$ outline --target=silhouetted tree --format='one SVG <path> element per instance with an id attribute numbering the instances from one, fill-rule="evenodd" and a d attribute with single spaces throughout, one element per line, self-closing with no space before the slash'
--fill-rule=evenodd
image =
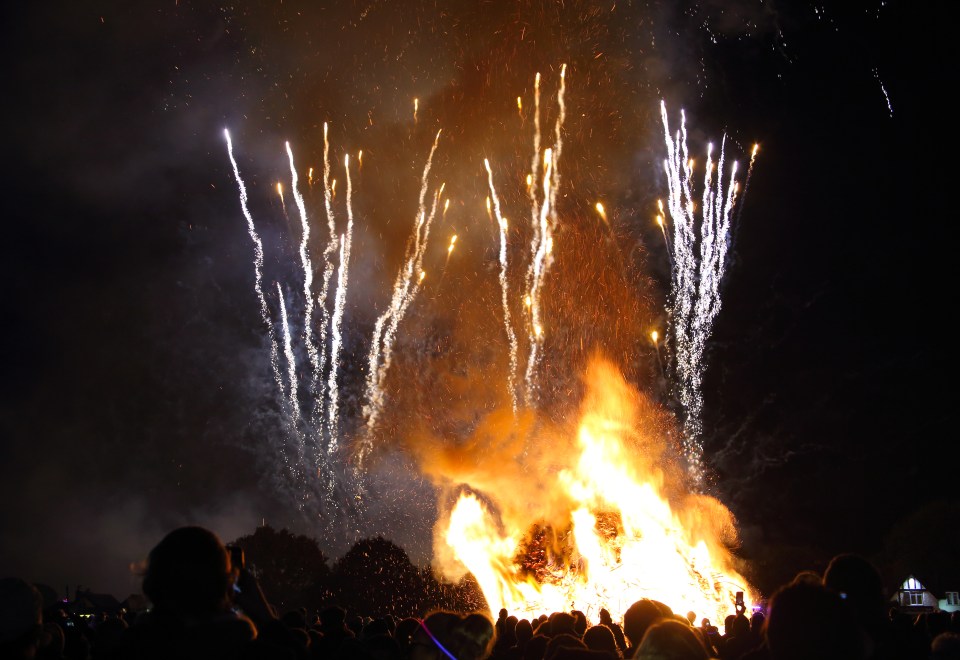
<path id="1" fill-rule="evenodd" d="M 285 529 L 275 530 L 267 525 L 256 529 L 254 534 L 239 538 L 234 542 L 244 549 L 247 564 L 257 577 L 267 599 L 281 611 L 302 607 L 317 607 L 323 601 L 330 578 L 330 570 L 316 540 L 303 535 L 296 535 Z"/>
<path id="2" fill-rule="evenodd" d="M 423 573 L 411 563 L 405 551 L 392 542 L 381 537 L 359 540 L 334 566 L 335 595 L 338 601 L 351 612 L 362 615 L 379 616 L 390 614 L 399 617 L 422 615 L 428 590 Z"/>

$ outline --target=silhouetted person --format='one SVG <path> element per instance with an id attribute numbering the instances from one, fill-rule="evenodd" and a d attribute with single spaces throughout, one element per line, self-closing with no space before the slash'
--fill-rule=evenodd
<path id="1" fill-rule="evenodd" d="M 655 622 L 649 627 L 633 657 L 644 660 L 708 660 L 709 655 L 700 638 L 688 624 L 673 619 Z"/>
<path id="2" fill-rule="evenodd" d="M 346 626 L 347 612 L 339 606 L 331 606 L 324 609 L 319 613 L 321 638 L 316 645 L 314 653 L 315 657 L 328 657 L 336 653 L 345 640 L 355 638 L 354 632 Z"/>
<path id="3" fill-rule="evenodd" d="M 617 657 L 620 653 L 618 648 L 612 631 L 604 624 L 593 626 L 586 630 L 581 639 L 588 649 L 598 651 L 606 651 Z"/>
<path id="4" fill-rule="evenodd" d="M 150 552 L 143 580 L 143 592 L 153 604 L 151 612 L 139 619 L 135 625 L 123 633 L 118 656 L 125 659 L 184 658 L 224 659 L 239 658 L 241 653 L 258 634 L 251 618 L 265 623 L 272 619 L 269 608 L 252 575 L 242 573 L 238 576 L 232 568 L 227 550 L 214 533 L 199 527 L 183 527 L 171 532 Z M 244 598 L 236 597 L 247 616 L 238 615 L 230 599 L 236 576 Z"/>
<path id="5" fill-rule="evenodd" d="M 839 597 L 822 586 L 803 582 L 783 587 L 772 596 L 766 627 L 766 645 L 773 660 L 808 660 L 812 658 L 827 660 L 857 660 L 865 657 L 861 634 L 852 614 Z"/>
<path id="6" fill-rule="evenodd" d="M 18 578 L 5 578 L 0 581 L 0 658 L 15 660 L 22 658 L 34 658 L 40 643 L 42 628 L 42 597 L 34 586 Z"/>
<path id="7" fill-rule="evenodd" d="M 494 624 L 486 615 L 475 613 L 464 616 L 449 612 L 435 612 L 425 618 L 412 637 L 410 660 L 449 660 L 450 655 L 459 660 L 479 660 L 487 657 L 493 644 L 495 632 Z"/>
<path id="8" fill-rule="evenodd" d="M 663 617 L 662 611 L 653 600 L 643 599 L 632 604 L 627 610 L 624 615 L 623 631 L 630 645 L 624 654 L 625 657 L 633 657 L 635 651 L 640 644 L 648 628 L 655 622 Z"/>

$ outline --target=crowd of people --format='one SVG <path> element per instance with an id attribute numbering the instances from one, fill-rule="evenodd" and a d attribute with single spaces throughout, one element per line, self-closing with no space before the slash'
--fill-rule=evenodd
<path id="1" fill-rule="evenodd" d="M 213 533 L 197 526 L 173 530 L 150 553 L 143 578 L 143 592 L 153 606 L 147 611 L 127 616 L 101 616 L 78 623 L 60 610 L 44 610 L 38 590 L 17 577 L 0 580 L 0 659 L 101 660 L 207 659 L 224 660 L 292 659 L 455 660 L 539 660 L 640 658 L 646 660 L 875 660 L 960 660 L 960 613 L 932 612 L 913 617 L 888 607 L 879 573 L 869 562 L 853 554 L 835 557 L 823 575 L 804 572 L 772 595 L 766 614 L 738 606 L 723 622 L 723 632 L 691 611 L 682 616 L 660 602 L 644 598 L 630 606 L 619 623 L 604 609 L 593 626 L 579 610 L 519 619 L 503 609 L 495 622 L 485 613 L 430 612 L 423 618 L 364 618 L 332 605 L 311 616 L 303 609 L 280 613 L 268 603 L 256 579 Z"/>

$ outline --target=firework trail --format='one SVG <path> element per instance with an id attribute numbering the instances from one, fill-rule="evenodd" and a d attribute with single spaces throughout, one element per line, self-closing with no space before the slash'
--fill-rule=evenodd
<path id="1" fill-rule="evenodd" d="M 702 380 L 705 368 L 704 353 L 715 319 L 721 308 L 720 286 L 724 273 L 731 232 L 731 221 L 737 200 L 737 162 L 733 163 L 729 175 L 725 175 L 725 138 L 721 143 L 719 158 L 714 162 L 712 145 L 708 146 L 701 207 L 702 218 L 698 223 L 693 192 L 694 165 L 688 153 L 685 115 L 682 110 L 680 128 L 674 135 L 670 130 L 665 103 L 661 101 L 661 113 L 668 156 L 664 162 L 669 191 L 668 208 L 672 223 L 672 276 L 669 311 L 671 328 L 674 388 L 685 413 L 683 424 L 683 451 L 688 462 L 689 473 L 696 485 L 701 485 L 703 478 L 702 449 Z M 663 210 L 657 220 L 662 225 Z"/>
<path id="2" fill-rule="evenodd" d="M 248 233 L 254 245 L 254 266 L 255 278 L 254 287 L 260 307 L 261 317 L 270 340 L 270 362 L 275 382 L 281 395 L 285 397 L 285 389 L 278 362 L 279 350 L 276 332 L 262 287 L 264 255 L 262 242 L 256 230 L 253 219 L 248 207 L 248 197 L 245 185 L 241 177 L 237 163 L 234 156 L 232 142 L 229 132 L 226 128 L 224 133 L 228 149 L 228 154 L 239 189 L 240 202 L 242 211 L 247 222 Z M 288 457 L 284 456 L 285 462 Z"/>
<path id="3" fill-rule="evenodd" d="M 509 301 L 508 262 L 507 241 L 507 222 L 501 213 L 500 202 L 495 189 L 492 172 L 488 159 L 484 159 L 484 165 L 487 171 L 489 188 L 493 204 L 493 210 L 499 227 L 500 245 L 499 257 L 500 263 L 500 281 L 502 293 L 502 302 L 504 317 L 504 323 L 510 347 L 510 363 L 509 390 L 514 412 L 518 411 L 518 402 L 516 388 L 516 377 L 518 366 L 518 343 L 512 324 Z"/>
<path id="4" fill-rule="evenodd" d="M 286 141 L 285 145 L 291 172 L 291 188 L 301 221 L 301 239 L 299 250 L 303 276 L 304 314 L 304 326 L 303 337 L 311 369 L 311 393 L 315 393 L 315 386 L 318 376 L 321 372 L 318 352 L 313 340 L 313 318 L 314 298 L 312 290 L 313 276 L 313 270 L 308 250 L 310 231 L 304 200 L 298 186 L 299 180 L 290 143 Z"/>
<path id="5" fill-rule="evenodd" d="M 336 232 L 336 225 L 333 207 L 333 189 L 330 178 L 329 142 L 328 135 L 328 125 L 325 121 L 323 130 L 324 138 L 324 169 L 323 173 L 324 203 L 327 218 L 329 235 L 328 243 L 324 251 L 324 269 L 319 299 L 321 303 L 322 319 L 320 337 L 321 352 L 319 358 L 319 369 L 314 379 L 321 378 L 327 362 L 327 329 L 330 323 L 331 319 L 327 304 L 330 285 L 334 270 L 333 256 L 338 250 L 339 239 Z M 313 420 L 322 430 L 324 423 L 323 416 L 319 414 L 323 407 L 323 397 L 316 397 L 313 413 Z"/>
<path id="6" fill-rule="evenodd" d="M 364 411 L 367 433 L 360 442 L 357 453 L 357 463 L 360 467 L 372 448 L 371 434 L 380 416 L 384 400 L 383 388 L 391 362 L 397 327 L 402 319 L 408 306 L 416 296 L 424 274 L 421 267 L 431 224 L 436 212 L 437 203 L 444 187 L 435 195 L 431 210 L 428 216 L 425 203 L 432 161 L 442 132 L 438 131 L 426 162 L 422 176 L 417 219 L 413 234 L 407 244 L 405 262 L 398 273 L 393 290 L 390 305 L 378 319 L 374 329 L 368 361 L 368 370 Z M 414 273 L 418 274 L 414 284 Z"/>
<path id="7" fill-rule="evenodd" d="M 329 396 L 328 411 L 328 426 L 330 437 L 327 452 L 332 455 L 338 448 L 338 428 L 339 394 L 337 376 L 339 372 L 339 356 L 342 344 L 341 324 L 344 314 L 353 228 L 352 187 L 349 162 L 349 154 L 343 159 L 346 175 L 346 203 L 348 219 L 347 230 L 340 240 L 340 249 L 337 287 L 331 329 L 333 335 L 330 358 L 330 367 L 327 391 Z"/>
<path id="8" fill-rule="evenodd" d="M 528 193 L 531 203 L 531 225 L 533 230 L 530 249 L 531 259 L 526 278 L 527 294 L 525 298 L 525 304 L 529 311 L 528 337 L 530 346 L 525 374 L 525 401 L 528 406 L 535 405 L 537 392 L 536 371 L 540 356 L 540 348 L 544 338 L 543 325 L 541 314 L 541 296 L 546 274 L 552 264 L 553 234 L 558 222 L 556 202 L 560 179 L 559 161 L 562 150 L 562 131 L 566 116 L 565 95 L 565 80 L 566 64 L 561 67 L 559 91 L 557 95 L 558 113 L 554 130 L 554 146 L 541 151 L 540 94 L 540 73 L 536 75 L 534 89 L 534 152 L 531 164 L 531 173 L 527 180 Z M 542 197 L 538 195 L 537 184 L 541 161 L 543 165 Z"/>
<path id="9" fill-rule="evenodd" d="M 279 281 L 276 285 L 279 300 L 281 316 L 281 323 L 285 358 L 287 363 L 288 389 L 288 397 L 293 427 L 298 429 L 301 416 L 298 394 L 298 379 L 296 369 L 296 364 L 292 341 L 292 334 L 290 329 L 284 296 Z M 303 453 L 302 444 L 300 449 L 302 461 Z"/>

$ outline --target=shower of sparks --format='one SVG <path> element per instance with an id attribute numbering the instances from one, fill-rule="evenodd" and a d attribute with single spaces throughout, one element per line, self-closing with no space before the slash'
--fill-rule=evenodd
<path id="1" fill-rule="evenodd" d="M 339 393 L 337 377 L 339 373 L 339 360 L 342 343 L 341 323 L 343 318 L 347 291 L 348 276 L 354 219 L 352 205 L 352 187 L 349 158 L 348 154 L 344 160 L 346 180 L 346 203 L 348 222 L 346 232 L 340 239 L 340 249 L 337 287 L 331 328 L 332 340 L 328 386 L 328 426 L 330 437 L 327 454 L 332 454 L 338 449 L 339 422 L 338 418 L 339 406 Z"/>
<path id="2" fill-rule="evenodd" d="M 516 381 L 518 366 L 518 342 L 512 324 L 509 300 L 507 233 L 507 220 L 502 216 L 500 203 L 494 184 L 492 171 L 488 159 L 484 159 L 484 165 L 487 173 L 490 196 L 488 200 L 488 212 L 491 198 L 493 203 L 493 211 L 499 228 L 500 246 L 499 254 L 500 268 L 499 278 L 501 287 L 504 324 L 510 348 L 510 369 L 508 381 L 508 386 L 514 412 L 518 409 Z"/>
<path id="3" fill-rule="evenodd" d="M 697 486 L 702 486 L 703 474 L 701 434 L 702 430 L 702 380 L 705 368 L 704 351 L 721 304 L 719 286 L 725 271 L 727 250 L 729 246 L 732 214 L 735 207 L 738 185 L 736 180 L 737 166 L 735 161 L 725 182 L 725 138 L 721 143 L 719 158 L 714 162 L 712 144 L 708 148 L 704 175 L 701 217 L 698 222 L 693 194 L 694 163 L 688 152 L 685 116 L 682 110 L 679 130 L 673 135 L 670 130 L 665 103 L 661 102 L 661 113 L 668 156 L 664 162 L 669 192 L 668 207 L 672 224 L 672 277 L 669 309 L 673 386 L 685 413 L 683 424 L 683 452 L 688 462 L 689 474 Z"/>
<path id="4" fill-rule="evenodd" d="M 336 449 L 338 395 L 336 387 L 338 367 L 336 358 L 330 362 L 329 389 L 318 386 L 323 383 L 327 331 L 331 316 L 325 312 L 318 342 L 313 334 L 315 323 L 311 313 L 316 302 L 326 311 L 328 286 L 317 296 L 312 289 L 313 266 L 308 252 L 310 229 L 305 203 L 300 193 L 298 177 L 290 145 L 285 144 L 293 181 L 291 188 L 301 219 L 299 262 L 303 277 L 302 306 L 304 329 L 302 339 L 308 358 L 300 363 L 306 374 L 300 374 L 296 354 L 298 338 L 294 336 L 291 314 L 301 301 L 288 300 L 280 281 L 275 283 L 279 319 L 274 320 L 263 289 L 263 243 L 256 230 L 248 205 L 247 191 L 238 169 L 229 132 L 225 130 L 228 153 L 240 191 L 240 202 L 254 250 L 255 289 L 270 342 L 270 360 L 275 382 L 288 419 L 288 440 L 282 444 L 282 457 L 292 482 L 284 482 L 284 487 L 293 487 L 302 508 L 309 499 L 315 499 L 323 511 L 322 518 L 329 525 L 335 524 L 340 512 L 355 511 L 355 505 L 344 500 L 343 487 L 347 485 L 337 474 L 330 454 Z M 340 255 L 334 323 L 334 352 L 340 351 L 340 325 L 343 318 L 353 220 L 351 204 L 352 184 L 347 170 L 348 227 L 342 241 L 334 235 L 331 242 Z M 331 229 L 335 230 L 329 182 L 329 163 L 325 163 L 325 196 Z M 301 408 L 301 397 L 308 399 L 314 407 L 309 417 Z M 295 448 L 294 461 L 288 450 L 291 442 Z M 328 400 L 327 415 L 319 414 Z M 326 440 L 329 452 L 322 451 Z M 299 303 L 292 308 L 287 304 Z"/>
<path id="5" fill-rule="evenodd" d="M 546 275 L 553 261 L 553 232 L 557 225 L 556 201 L 560 180 L 559 163 L 562 150 L 562 133 L 566 115 L 565 96 L 565 80 L 566 64 L 561 67 L 559 89 L 557 95 L 558 113 L 554 129 L 554 146 L 541 150 L 540 95 L 540 74 L 536 74 L 534 86 L 534 151 L 531 163 L 531 172 L 527 178 L 527 190 L 531 205 L 531 217 L 532 235 L 530 249 L 531 258 L 526 277 L 526 288 L 529 302 L 526 306 L 529 311 L 528 334 L 530 345 L 525 373 L 525 404 L 530 407 L 535 406 L 538 396 L 537 369 L 539 362 L 544 335 L 541 305 L 541 297 Z M 541 164 L 543 168 L 542 184 L 539 194 L 537 185 Z"/>
<path id="6" fill-rule="evenodd" d="M 430 230 L 443 189 L 443 184 L 434 196 L 432 207 L 428 214 L 426 203 L 430 171 L 441 133 L 438 131 L 423 170 L 417 217 L 413 233 L 408 241 L 404 263 L 398 273 L 394 286 L 390 305 L 378 319 L 376 323 L 369 353 L 364 413 L 367 433 L 360 441 L 357 453 L 357 464 L 360 468 L 372 449 L 372 434 L 381 413 L 385 398 L 384 387 L 392 358 L 392 352 L 398 326 L 409 306 L 416 297 L 425 274 L 422 265 Z M 418 277 L 415 284 L 412 280 L 415 272 Z"/>

